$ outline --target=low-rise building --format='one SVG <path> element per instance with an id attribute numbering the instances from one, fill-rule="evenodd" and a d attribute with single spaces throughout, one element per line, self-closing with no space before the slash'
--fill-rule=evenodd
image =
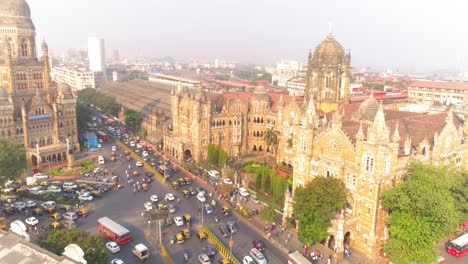
<path id="1" fill-rule="evenodd" d="M 448 105 L 456 105 L 463 102 L 464 98 L 468 95 L 468 83 L 443 82 L 425 81 L 417 81 L 410 84 L 408 88 L 408 95 L 410 100 L 417 102 L 428 104 L 433 104 L 437 102 Z"/>
<path id="2" fill-rule="evenodd" d="M 92 71 L 87 70 L 83 68 L 79 68 L 62 66 L 60 67 L 53 67 L 52 74 L 55 82 L 68 84 L 72 89 L 72 91 L 76 94 L 77 91 L 82 90 L 88 88 L 96 88 L 95 73 Z"/>

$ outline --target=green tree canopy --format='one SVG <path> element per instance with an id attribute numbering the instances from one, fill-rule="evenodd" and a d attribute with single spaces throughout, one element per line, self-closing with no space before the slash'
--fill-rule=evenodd
<path id="1" fill-rule="evenodd" d="M 382 195 L 382 205 L 389 210 L 390 214 L 386 221 L 390 227 L 390 240 L 384 245 L 384 249 L 388 254 L 391 261 L 395 263 L 410 263 L 414 261 L 420 263 L 433 263 L 436 258 L 436 250 L 435 241 L 442 239 L 456 228 L 460 218 L 455 206 L 455 201 L 451 194 L 450 190 L 455 186 L 459 179 L 459 171 L 444 168 L 440 168 L 420 163 L 413 163 L 408 166 L 407 170 L 408 176 L 406 180 L 391 190 L 385 191 Z"/>
<path id="2" fill-rule="evenodd" d="M 50 230 L 45 236 L 40 239 L 39 244 L 41 247 L 46 249 L 60 256 L 63 252 L 65 247 L 72 243 L 76 244 L 81 247 L 84 252 L 86 261 L 91 264 L 94 263 L 107 263 L 108 259 L 107 255 L 105 251 L 104 244 L 100 237 L 81 230 L 77 228 L 73 228 L 68 230 Z"/>
<path id="3" fill-rule="evenodd" d="M 91 122 L 93 114 L 90 108 L 86 106 L 86 105 L 82 103 L 78 103 L 76 111 L 77 115 L 77 127 L 80 135 L 85 132 L 86 132 L 88 128 L 87 124 Z"/>
<path id="4" fill-rule="evenodd" d="M 26 167 L 26 161 L 25 152 L 24 148 L 19 145 L 20 144 L 13 143 L 5 139 L 0 139 L 0 180 L 2 184 L 7 179 L 16 179 L 23 171 Z"/>
<path id="5" fill-rule="evenodd" d="M 293 211 L 296 218 L 299 222 L 298 231 L 298 239 L 304 244 L 313 244 L 321 241 L 328 236 L 327 230 L 331 224 L 331 222 L 338 210 L 344 208 L 347 198 L 347 193 L 344 184 L 338 179 L 331 177 L 317 177 L 304 187 L 297 187 L 293 199 L 294 207 Z"/>
<path id="6" fill-rule="evenodd" d="M 275 221 L 276 217 L 276 212 L 273 207 L 269 206 L 265 206 L 263 210 L 261 210 L 259 214 L 261 218 L 271 223 Z"/>
<path id="7" fill-rule="evenodd" d="M 272 147 L 273 145 L 273 153 L 275 153 L 275 149 L 274 148 L 278 143 L 278 138 L 279 132 L 277 131 L 273 128 L 268 128 L 270 129 L 266 130 L 263 136 L 264 136 L 265 144 L 266 142 L 267 146 Z"/>
<path id="8" fill-rule="evenodd" d="M 455 200 L 455 204 L 458 211 L 460 212 L 462 221 L 468 219 L 468 173 L 464 172 L 463 174 L 462 172 L 459 178 L 459 182 L 453 187 L 451 191 L 453 196 Z"/>
<path id="9" fill-rule="evenodd" d="M 130 126 L 133 131 L 137 131 L 139 130 L 139 126 L 142 119 L 142 115 L 138 112 L 134 110 L 130 109 L 126 109 L 124 112 L 125 120 L 126 125 Z"/>
<path id="10" fill-rule="evenodd" d="M 78 92 L 78 100 L 88 104 L 92 104 L 97 107 L 101 109 L 104 113 L 116 116 L 120 110 L 120 105 L 116 102 L 114 98 L 105 94 L 101 93 L 97 91 L 93 88 L 88 88 L 82 90 Z"/>

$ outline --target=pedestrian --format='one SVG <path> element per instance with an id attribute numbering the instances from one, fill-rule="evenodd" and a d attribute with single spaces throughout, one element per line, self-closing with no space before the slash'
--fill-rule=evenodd
<path id="1" fill-rule="evenodd" d="M 329 256 L 327 262 L 327 264 L 331 264 L 331 256 Z"/>
<path id="2" fill-rule="evenodd" d="M 285 232 L 285 228 L 283 227 L 281 227 L 281 234 L 282 236 Z"/>
<path id="3" fill-rule="evenodd" d="M 268 235 L 268 239 L 270 239 L 271 235 L 271 232 L 268 232 L 267 237 Z"/>

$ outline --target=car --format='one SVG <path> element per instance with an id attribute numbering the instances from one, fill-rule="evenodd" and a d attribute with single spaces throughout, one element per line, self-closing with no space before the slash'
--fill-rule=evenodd
<path id="1" fill-rule="evenodd" d="M 105 160 L 103 156 L 98 156 L 98 164 L 102 165 L 105 164 Z"/>
<path id="2" fill-rule="evenodd" d="M 148 157 L 149 154 L 148 151 L 143 151 L 142 154 L 143 157 Z"/>
<path id="3" fill-rule="evenodd" d="M 79 196 L 78 199 L 82 201 L 91 201 L 93 200 L 93 196 L 89 195 L 91 194 L 86 194 L 86 193 L 84 194 Z"/>
<path id="4" fill-rule="evenodd" d="M 101 143 L 105 142 L 101 139 L 98 139 L 99 144 L 100 143 Z"/>
<path id="5" fill-rule="evenodd" d="M 142 167 L 143 165 L 143 163 L 139 161 L 137 162 L 136 163 L 137 168 L 138 167 Z"/>
<path id="6" fill-rule="evenodd" d="M 232 233 L 230 234 L 234 234 L 238 232 L 238 228 L 234 221 L 228 221 L 226 225 L 226 226 L 229 230 Z"/>
<path id="7" fill-rule="evenodd" d="M 206 254 L 199 254 L 197 258 L 199 263 L 202 264 L 211 264 L 211 262 L 209 256 Z"/>
<path id="8" fill-rule="evenodd" d="M 253 202 L 257 204 L 260 204 L 260 201 L 257 196 L 253 195 L 250 196 L 252 197 L 250 197 Z"/>
<path id="9" fill-rule="evenodd" d="M 145 176 L 148 177 L 153 177 L 154 176 L 153 173 L 147 171 L 146 173 L 145 171 Z"/>
<path id="10" fill-rule="evenodd" d="M 120 251 L 120 247 L 119 246 L 116 242 L 112 241 L 106 243 L 106 248 L 113 253 L 116 253 Z"/>
<path id="11" fill-rule="evenodd" d="M 183 226 L 184 224 L 183 218 L 179 216 L 175 217 L 174 216 L 174 221 L 176 225 L 177 226 Z"/>
<path id="12" fill-rule="evenodd" d="M 99 142 L 99 144 L 97 144 L 97 148 L 100 148 L 98 149 L 102 148 L 102 146 Z"/>
<path id="13" fill-rule="evenodd" d="M 255 240 L 253 240 L 252 243 L 253 248 L 255 248 L 260 251 L 261 251 L 261 252 L 265 250 L 265 245 L 261 240 L 257 239 Z"/>
<path id="14" fill-rule="evenodd" d="M 224 237 L 229 237 L 231 234 L 229 230 L 228 230 L 226 226 L 222 225 L 220 225 L 218 229 L 219 231 L 223 236 Z"/>
<path id="15" fill-rule="evenodd" d="M 63 214 L 63 218 L 68 220 L 75 221 L 78 217 L 78 215 L 74 212 L 67 212 Z"/>
<path id="16" fill-rule="evenodd" d="M 34 179 L 39 180 L 44 180 L 48 179 L 48 175 L 46 175 L 41 173 L 37 173 L 33 175 Z"/>
<path id="17" fill-rule="evenodd" d="M 203 193 L 198 193 L 197 195 L 197 199 L 201 202 L 203 203 L 206 202 L 206 199 Z"/>
<path id="18" fill-rule="evenodd" d="M 241 263 L 246 264 L 256 264 L 254 260 L 253 261 L 252 257 L 248 256 L 246 256 L 243 258 L 243 262 Z"/>
<path id="19" fill-rule="evenodd" d="M 130 141 L 130 145 L 131 147 L 135 147 L 136 145 L 137 144 L 133 141 Z"/>
<path id="20" fill-rule="evenodd" d="M 175 213 L 177 209 L 177 207 L 175 205 L 171 204 L 168 205 L 169 213 Z"/>
<path id="21" fill-rule="evenodd" d="M 197 195 L 197 190 L 193 188 L 190 188 L 189 191 L 191 196 L 193 196 Z"/>
<path id="22" fill-rule="evenodd" d="M 56 203 L 53 201 L 47 201 L 41 204 L 41 206 L 45 208 L 54 207 L 56 206 Z"/>
<path id="23" fill-rule="evenodd" d="M 153 205 L 152 202 L 148 202 L 144 203 L 144 206 L 147 211 L 149 211 L 153 209 Z"/>
<path id="24" fill-rule="evenodd" d="M 247 197 L 251 195 L 249 193 L 246 189 L 242 187 L 237 190 L 239 190 L 239 194 L 244 197 Z"/>
<path id="25" fill-rule="evenodd" d="M 218 180 L 220 177 L 220 173 L 218 171 L 214 170 L 210 170 L 209 172 L 208 170 L 208 177 L 213 180 Z"/>
<path id="26" fill-rule="evenodd" d="M 250 251 L 250 255 L 255 262 L 259 264 L 266 264 L 268 263 L 265 257 L 258 249 L 254 248 L 253 247 Z"/>
<path id="27" fill-rule="evenodd" d="M 204 252 L 209 256 L 214 256 L 217 252 L 215 246 L 211 244 L 206 244 L 203 248 Z"/>
<path id="28" fill-rule="evenodd" d="M 37 205 L 35 201 L 29 200 L 25 202 L 26 207 L 31 208 L 36 207 Z"/>
<path id="29" fill-rule="evenodd" d="M 63 182 L 63 186 L 62 184 L 63 189 L 70 188 L 70 189 L 74 189 L 78 188 L 77 184 L 76 184 L 73 182 Z"/>
<path id="30" fill-rule="evenodd" d="M 124 264 L 126 263 L 122 260 L 117 258 L 118 259 L 114 259 L 109 263 L 114 264 Z"/>
<path id="31" fill-rule="evenodd" d="M 150 199 L 153 203 L 158 202 L 158 196 L 156 195 L 152 195 L 151 194 Z"/>
<path id="32" fill-rule="evenodd" d="M 59 189 L 59 187 L 54 185 L 50 185 L 48 189 L 48 192 L 55 193 L 60 193 L 62 191 L 60 187 Z"/>
<path id="33" fill-rule="evenodd" d="M 137 143 L 136 146 L 138 149 L 142 148 L 142 144 L 141 143 Z"/>
<path id="34" fill-rule="evenodd" d="M 30 217 L 25 220 L 26 224 L 31 225 L 29 226 L 34 226 L 38 224 L 39 224 L 39 222 L 37 218 L 35 217 Z"/>
<path id="35" fill-rule="evenodd" d="M 204 209 L 207 214 L 212 214 L 214 211 L 213 207 L 209 204 L 204 204 Z"/>
<path id="36" fill-rule="evenodd" d="M 23 202 L 16 202 L 13 204 L 14 208 L 15 208 L 20 211 L 26 208 L 26 204 Z"/>
<path id="37" fill-rule="evenodd" d="M 172 193 L 168 193 L 167 195 L 166 193 L 164 200 L 167 201 L 174 201 L 175 199 L 174 195 Z"/>
<path id="38" fill-rule="evenodd" d="M 198 193 L 202 193 L 204 196 L 206 194 L 206 190 L 204 188 L 200 187 L 196 187 L 197 194 Z"/>
<path id="39" fill-rule="evenodd" d="M 143 180 L 144 183 L 149 183 L 153 182 L 153 179 L 151 178 L 145 177 Z"/>
<path id="40" fill-rule="evenodd" d="M 78 195 L 74 193 L 66 193 L 61 196 L 68 199 L 78 199 Z"/>
<path id="41" fill-rule="evenodd" d="M 223 179 L 223 181 L 225 184 L 232 185 L 233 183 L 234 182 L 230 179 L 228 178 L 224 178 L 226 179 Z"/>
<path id="42" fill-rule="evenodd" d="M 117 151 L 117 150 L 116 146 L 112 146 L 112 147 L 111 151 L 115 151 L 113 152 Z"/>
<path id="43" fill-rule="evenodd" d="M 221 210 L 221 213 L 226 216 L 231 216 L 232 214 L 232 210 L 227 206 L 223 206 Z"/>

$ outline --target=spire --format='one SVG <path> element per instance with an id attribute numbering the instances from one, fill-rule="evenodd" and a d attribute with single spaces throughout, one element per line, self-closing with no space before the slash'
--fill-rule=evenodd
<path id="1" fill-rule="evenodd" d="M 398 142 L 400 141 L 399 128 L 399 122 L 397 122 L 394 133 L 393 132 L 392 141 L 394 142 Z"/>
<path id="2" fill-rule="evenodd" d="M 307 109 L 307 113 L 310 117 L 311 116 L 315 117 L 316 115 L 315 102 L 314 104 L 313 96 L 311 96 L 308 103 Z"/>
<path id="3" fill-rule="evenodd" d="M 378 110 L 374 118 L 374 120 L 370 129 L 368 129 L 368 141 L 375 144 L 376 143 L 387 144 L 390 136 L 390 133 L 388 128 L 386 124 L 383 108 L 382 102 L 380 102 Z"/>
<path id="4" fill-rule="evenodd" d="M 447 113 L 447 114 L 445 122 L 446 125 L 450 124 L 453 125 L 453 109 L 454 108 L 450 107 Z"/>
<path id="5" fill-rule="evenodd" d="M 177 93 L 180 94 L 181 94 L 183 89 L 182 88 L 182 82 L 180 78 L 179 79 L 177 89 Z"/>
<path id="6" fill-rule="evenodd" d="M 37 83 L 33 83 L 33 85 L 35 88 L 36 92 L 35 97 L 36 95 L 36 100 L 40 105 L 41 101 L 41 96 L 37 85 L 35 84 Z"/>
<path id="7" fill-rule="evenodd" d="M 385 127 L 385 119 L 382 102 L 380 102 L 378 110 L 374 118 L 373 127 L 377 128 L 381 128 Z"/>
<path id="8" fill-rule="evenodd" d="M 332 22 L 328 22 L 328 28 L 329 26 L 328 31 L 328 37 L 333 37 L 332 30 L 333 25 Z"/>
<path id="9" fill-rule="evenodd" d="M 360 122 L 360 125 L 358 131 L 356 135 L 356 139 L 360 140 L 364 140 L 364 135 L 362 127 L 362 122 Z"/>

